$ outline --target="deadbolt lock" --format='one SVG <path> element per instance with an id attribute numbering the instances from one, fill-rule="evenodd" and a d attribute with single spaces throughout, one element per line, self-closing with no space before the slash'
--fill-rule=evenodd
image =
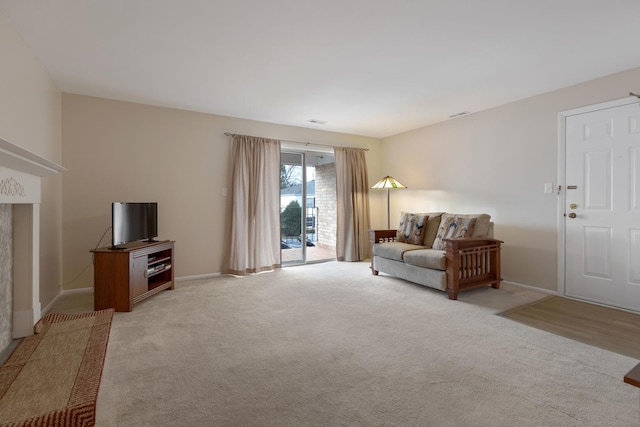
<path id="1" fill-rule="evenodd" d="M 571 209 L 575 209 L 577 208 L 577 204 L 573 203 L 571 205 L 570 203 L 570 207 Z"/>

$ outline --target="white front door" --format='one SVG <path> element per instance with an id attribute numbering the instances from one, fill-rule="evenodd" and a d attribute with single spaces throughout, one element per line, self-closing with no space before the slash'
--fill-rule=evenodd
<path id="1" fill-rule="evenodd" d="M 566 118 L 566 149 L 565 248 L 565 295 L 621 308 L 640 311 L 640 105 L 636 103 L 574 115 Z"/>

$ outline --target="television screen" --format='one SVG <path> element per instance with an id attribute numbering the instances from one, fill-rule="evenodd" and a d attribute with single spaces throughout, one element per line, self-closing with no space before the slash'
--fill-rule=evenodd
<path id="1" fill-rule="evenodd" d="M 141 240 L 151 241 L 158 235 L 157 228 L 157 202 L 112 202 L 112 248 L 130 242 Z"/>

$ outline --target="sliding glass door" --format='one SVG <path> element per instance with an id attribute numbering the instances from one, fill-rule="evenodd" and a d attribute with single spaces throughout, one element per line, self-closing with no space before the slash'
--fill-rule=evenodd
<path id="1" fill-rule="evenodd" d="M 283 149 L 281 153 L 281 168 L 280 172 L 281 194 L 280 200 L 281 218 L 281 248 L 283 265 L 291 265 L 335 259 L 335 164 L 333 154 L 304 151 L 288 151 Z"/>
<path id="2" fill-rule="evenodd" d="M 281 217 L 281 242 L 282 258 L 283 264 L 297 264 L 305 262 L 305 246 L 301 244 L 306 233 L 302 226 L 303 222 L 303 209 L 306 190 L 303 184 L 306 180 L 306 175 L 304 165 L 304 153 L 293 153 L 281 152 L 280 180 L 281 194 L 280 199 Z"/>

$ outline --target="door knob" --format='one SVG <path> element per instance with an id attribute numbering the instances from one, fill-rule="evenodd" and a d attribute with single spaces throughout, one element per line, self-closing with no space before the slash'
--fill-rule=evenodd
<path id="1" fill-rule="evenodd" d="M 571 218 L 575 218 L 577 217 L 576 213 L 571 212 L 571 213 L 568 214 L 568 217 Z"/>

